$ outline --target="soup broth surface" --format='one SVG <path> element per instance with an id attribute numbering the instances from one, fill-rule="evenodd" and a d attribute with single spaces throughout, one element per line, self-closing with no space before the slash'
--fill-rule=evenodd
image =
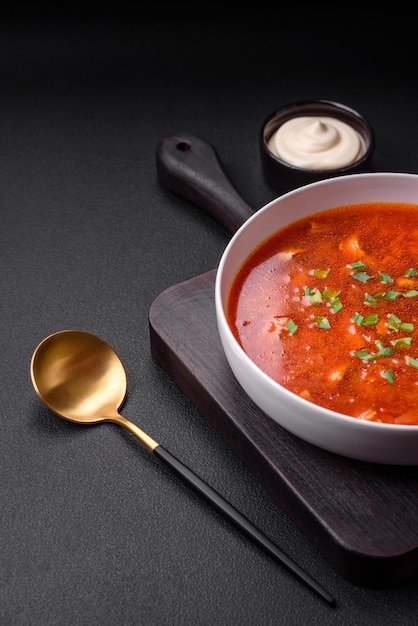
<path id="1" fill-rule="evenodd" d="M 228 322 L 237 340 L 248 355 L 263 371 L 283 386 L 307 400 L 332 410 L 360 419 L 407 425 L 418 425 L 418 205 L 399 203 L 366 203 L 337 207 L 307 216 L 279 230 L 263 242 L 245 261 L 233 281 L 226 308 Z"/>

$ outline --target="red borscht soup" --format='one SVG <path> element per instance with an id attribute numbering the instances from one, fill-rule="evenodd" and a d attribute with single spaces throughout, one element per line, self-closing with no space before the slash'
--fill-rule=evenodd
<path id="1" fill-rule="evenodd" d="M 395 424 L 418 425 L 418 205 L 383 202 L 343 206 L 306 216 L 279 230 L 263 242 L 245 261 L 233 281 L 226 310 L 229 326 L 243 349 L 259 368 L 280 384 L 309 401 L 327 408 L 359 419 Z"/>

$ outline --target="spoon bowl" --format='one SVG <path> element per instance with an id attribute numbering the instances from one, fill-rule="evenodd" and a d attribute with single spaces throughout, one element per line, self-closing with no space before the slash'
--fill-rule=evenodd
<path id="1" fill-rule="evenodd" d="M 41 342 L 33 355 L 31 363 L 31 373 L 33 384 L 38 395 L 53 412 L 65 419 L 86 424 L 91 424 L 115 417 L 115 413 L 122 405 L 125 399 L 127 388 L 127 379 L 123 364 L 110 346 L 99 338 L 89 333 L 73 330 L 52 334 Z"/>

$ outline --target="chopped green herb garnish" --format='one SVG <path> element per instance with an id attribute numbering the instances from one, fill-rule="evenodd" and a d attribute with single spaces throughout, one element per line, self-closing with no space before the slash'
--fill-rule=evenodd
<path id="1" fill-rule="evenodd" d="M 314 276 L 317 278 L 325 278 L 329 275 L 330 271 L 330 268 L 329 268 L 325 270 L 317 269 L 314 270 Z"/>
<path id="2" fill-rule="evenodd" d="M 375 360 L 381 357 L 387 357 L 391 356 L 393 352 L 393 348 L 384 347 L 381 343 L 377 341 L 375 346 L 379 347 L 378 351 L 374 354 L 370 352 L 366 349 L 361 350 L 356 352 L 355 355 L 362 360 L 371 361 Z"/>
<path id="3" fill-rule="evenodd" d="M 374 295 L 375 296 L 370 296 L 370 298 L 374 298 L 376 302 L 376 304 L 379 300 L 392 301 L 396 300 L 397 298 L 403 295 L 405 295 L 400 292 L 392 290 L 385 292 L 380 292 Z"/>
<path id="4" fill-rule="evenodd" d="M 365 317 L 362 323 L 363 326 L 369 326 L 376 325 L 379 319 L 377 314 L 373 314 Z"/>
<path id="5" fill-rule="evenodd" d="M 351 320 L 359 325 L 361 325 L 363 320 L 364 319 L 362 315 L 357 312 L 355 312 L 352 317 Z"/>
<path id="6" fill-rule="evenodd" d="M 322 298 L 324 302 L 328 302 L 333 300 L 337 298 L 340 294 L 341 292 L 330 288 L 326 288 L 323 292 L 322 294 Z"/>
<path id="7" fill-rule="evenodd" d="M 325 329 L 329 329 L 332 327 L 331 326 L 327 317 L 325 316 L 315 316 L 315 320 L 317 324 L 318 328 Z"/>
<path id="8" fill-rule="evenodd" d="M 320 291 L 319 289 L 314 291 L 313 291 L 309 297 L 312 304 L 316 304 L 322 302 L 322 296 Z"/>
<path id="9" fill-rule="evenodd" d="M 386 295 L 386 292 L 379 292 L 374 295 L 374 297 L 376 300 L 376 301 L 385 299 Z"/>
<path id="10" fill-rule="evenodd" d="M 412 338 L 410 337 L 405 337 L 394 340 L 393 343 L 394 347 L 396 348 L 400 347 L 400 348 L 404 347 L 408 347 L 410 346 L 412 342 Z"/>
<path id="11" fill-rule="evenodd" d="M 382 347 L 382 348 L 378 350 L 378 351 L 375 355 L 376 358 L 383 357 L 388 357 L 392 355 L 393 351 L 393 349 L 388 347 Z"/>
<path id="12" fill-rule="evenodd" d="M 286 324 L 286 327 L 290 334 L 294 334 L 297 332 L 298 328 L 298 327 L 294 322 L 292 319 L 289 319 Z"/>
<path id="13" fill-rule="evenodd" d="M 363 262 L 359 261 L 357 261 L 347 265 L 347 267 L 349 267 L 353 269 L 362 269 L 366 268 L 366 266 Z"/>
<path id="14" fill-rule="evenodd" d="M 370 305 L 368 306 L 376 307 L 377 305 L 377 298 L 367 293 L 364 296 L 364 303 Z"/>
<path id="15" fill-rule="evenodd" d="M 342 310 L 343 306 L 338 296 L 330 302 L 330 307 L 334 314 Z"/>
<path id="16" fill-rule="evenodd" d="M 414 325 L 411 323 L 401 323 L 399 326 L 399 330 L 402 330 L 408 332 L 412 332 L 414 329 Z"/>
<path id="17" fill-rule="evenodd" d="M 407 298 L 414 297 L 418 295 L 418 291 L 414 289 L 403 294 L 404 297 Z"/>
<path id="18" fill-rule="evenodd" d="M 378 273 L 378 274 L 380 282 L 387 283 L 392 283 L 394 282 L 391 276 L 385 273 L 381 272 Z"/>
<path id="19" fill-rule="evenodd" d="M 407 356 L 406 359 L 407 364 L 411 365 L 416 368 L 418 368 L 418 359 L 415 359 L 409 356 Z"/>
<path id="20" fill-rule="evenodd" d="M 408 332 L 409 332 L 413 331 L 414 327 L 415 326 L 411 323 L 402 322 L 396 315 L 392 314 L 391 314 L 388 320 L 387 324 L 389 328 L 396 331 L 397 333 L 400 329 L 401 330 Z"/>
<path id="21" fill-rule="evenodd" d="M 366 283 L 369 280 L 373 279 L 373 276 L 370 275 L 365 272 L 360 272 L 352 274 L 352 277 L 356 280 L 362 283 Z"/>
<path id="22" fill-rule="evenodd" d="M 400 292 L 392 290 L 382 294 L 382 299 L 392 301 L 398 298 L 401 294 Z"/>
<path id="23" fill-rule="evenodd" d="M 401 321 L 398 317 L 393 314 L 391 314 L 388 320 L 387 324 L 390 329 L 397 331 L 399 331 L 399 328 Z"/>
<path id="24" fill-rule="evenodd" d="M 367 349 L 363 349 L 355 352 L 355 355 L 362 360 L 370 361 L 375 359 L 375 355 L 370 353 Z"/>
<path id="25" fill-rule="evenodd" d="M 379 319 L 377 314 L 375 314 L 369 315 L 365 317 L 360 314 L 357 312 L 355 313 L 354 313 L 352 317 L 352 321 L 361 326 L 369 326 L 376 325 Z"/>
<path id="26" fill-rule="evenodd" d="M 306 287 L 303 292 L 303 296 L 304 296 L 308 297 L 311 303 L 312 304 L 316 304 L 322 302 L 322 296 L 320 290 L 315 288 L 314 289 L 307 287 Z"/>
<path id="27" fill-rule="evenodd" d="M 384 379 L 385 377 L 387 381 L 392 384 L 394 383 L 394 376 L 392 370 L 388 370 L 383 373 Z"/>
<path id="28" fill-rule="evenodd" d="M 417 271 L 415 268 L 410 268 L 404 273 L 404 277 L 411 277 L 416 276 L 418 272 Z"/>

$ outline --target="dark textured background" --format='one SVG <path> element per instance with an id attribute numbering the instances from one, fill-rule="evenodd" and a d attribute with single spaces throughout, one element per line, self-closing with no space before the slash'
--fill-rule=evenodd
<path id="1" fill-rule="evenodd" d="M 265 116 L 285 103 L 320 98 L 339 101 L 360 111 L 371 122 L 377 139 L 373 167 L 377 170 L 418 172 L 418 104 L 416 43 L 406 19 L 381 12 L 377 29 L 374 17 L 341 11 L 338 18 L 322 6 L 289 12 L 274 19 L 273 3 L 252 6 L 254 12 L 221 19 L 215 5 L 203 5 L 198 18 L 175 13 L 131 19 L 73 20 L 3 20 L 0 24 L 0 424 L 0 623 L 5 626 L 230 625 L 415 625 L 418 612 L 417 579 L 394 589 L 372 590 L 353 585 L 334 571 L 151 358 L 148 325 L 148 309 L 161 290 L 215 267 L 230 236 L 216 221 L 161 186 L 156 174 L 155 151 L 161 137 L 182 130 L 212 142 L 239 191 L 253 207 L 260 207 L 276 195 L 262 176 L 258 150 L 258 130 Z M 30 382 L 29 365 L 33 349 L 49 333 L 68 328 L 84 329 L 100 336 L 115 348 L 128 370 L 129 392 L 123 412 L 224 495 L 335 595 L 338 604 L 333 610 L 260 551 L 179 481 L 130 435 L 116 426 L 79 427 L 55 418 L 39 401 Z"/>

